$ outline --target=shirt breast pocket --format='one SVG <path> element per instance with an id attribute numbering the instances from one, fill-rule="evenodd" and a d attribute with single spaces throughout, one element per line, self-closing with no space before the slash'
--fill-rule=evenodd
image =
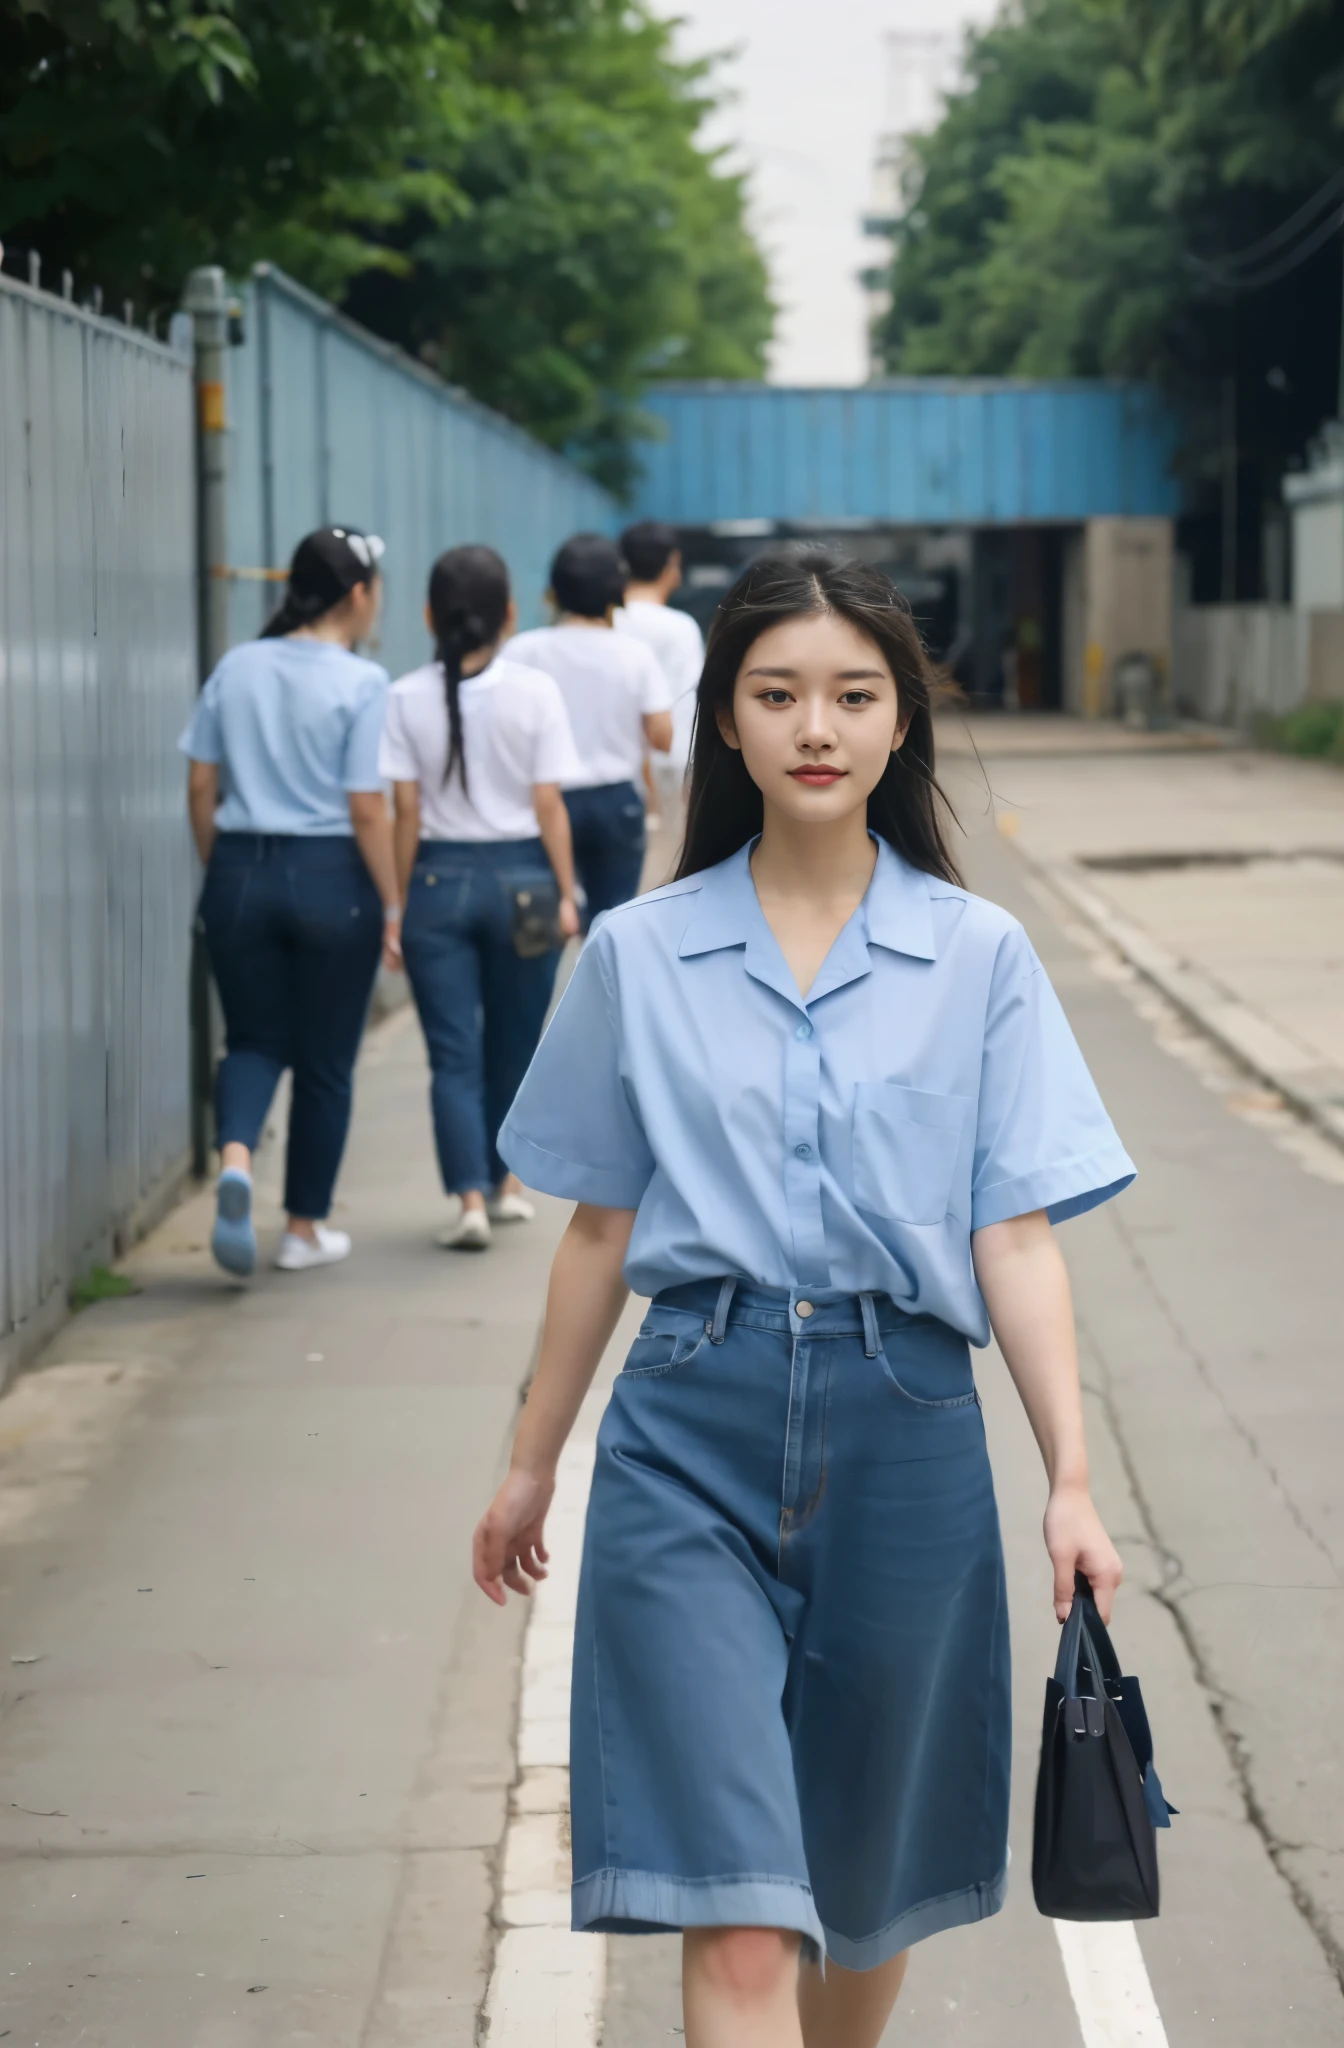
<path id="1" fill-rule="evenodd" d="M 970 1098 L 927 1092 L 885 1080 L 856 1085 L 853 1115 L 853 1196 L 856 1206 L 874 1216 L 911 1224 L 937 1224 L 948 1212 Z"/>

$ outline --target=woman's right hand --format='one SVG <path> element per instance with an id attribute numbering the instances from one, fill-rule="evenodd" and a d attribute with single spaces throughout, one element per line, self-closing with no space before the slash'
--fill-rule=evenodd
<path id="1" fill-rule="evenodd" d="M 534 1584 L 546 1578 L 549 1555 L 544 1540 L 544 1522 L 555 1488 L 554 1473 L 542 1475 L 512 1466 L 474 1533 L 473 1545 L 473 1576 L 480 1589 L 498 1605 L 506 1605 L 506 1587 L 518 1594 L 530 1595 Z"/>
<path id="2" fill-rule="evenodd" d="M 578 937 L 581 930 L 581 921 L 577 903 L 572 896 L 561 896 L 558 917 L 560 934 L 567 940 Z"/>

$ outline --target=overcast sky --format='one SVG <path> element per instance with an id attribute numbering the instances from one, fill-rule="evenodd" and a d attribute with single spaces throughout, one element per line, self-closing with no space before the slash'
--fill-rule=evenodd
<path id="1" fill-rule="evenodd" d="M 680 45 L 687 55 L 736 48 L 720 74 L 738 95 L 713 124 L 712 139 L 730 143 L 752 180 L 753 223 L 769 258 L 780 315 L 769 372 L 774 383 L 851 384 L 866 376 L 865 299 L 857 274 L 877 253 L 858 225 L 872 201 L 874 159 L 883 128 L 927 123 L 933 103 L 929 79 L 953 61 L 961 26 L 997 11 L 991 0 L 830 0 L 660 0 L 654 1 L 662 13 L 683 18 Z M 951 53 L 923 39 L 952 34 Z"/>

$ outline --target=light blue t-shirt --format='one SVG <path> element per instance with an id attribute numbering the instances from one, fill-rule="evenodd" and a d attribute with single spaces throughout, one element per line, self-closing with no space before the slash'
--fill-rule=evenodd
<path id="1" fill-rule="evenodd" d="M 771 1288 L 883 1293 L 908 1312 L 934 1315 L 983 1346 L 990 1330 L 970 1259 L 972 1231 L 1041 1208 L 1057 1223 L 1114 1196 L 1135 1177 L 1052 988 L 1020 924 L 997 906 L 913 869 L 882 841 L 871 886 L 803 999 L 759 906 L 746 848 L 719 866 L 636 899 L 598 921 L 498 1139 L 502 1158 L 530 1186 L 587 1203 L 637 1210 L 624 1276 L 637 1294 L 728 1275 Z"/>
<path id="2" fill-rule="evenodd" d="M 382 667 L 329 642 L 282 637 L 245 642 L 227 652 L 210 676 L 179 746 L 192 760 L 220 765 L 223 799 L 215 817 L 219 831 L 306 836 L 349 835 L 352 830 L 347 795 L 381 788 L 378 758 L 390 678 Z"/>

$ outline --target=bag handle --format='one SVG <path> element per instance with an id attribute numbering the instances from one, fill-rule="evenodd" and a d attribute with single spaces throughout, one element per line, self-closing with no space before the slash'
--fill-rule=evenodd
<path id="1" fill-rule="evenodd" d="M 1119 1687 L 1122 1675 L 1118 1659 L 1094 1601 L 1089 1581 L 1079 1570 L 1075 1575 L 1075 1590 L 1070 1612 L 1063 1626 L 1055 1672 L 1055 1681 L 1067 1698 L 1080 1698 L 1080 1669 L 1085 1664 L 1104 1689 L 1109 1683 Z"/>

